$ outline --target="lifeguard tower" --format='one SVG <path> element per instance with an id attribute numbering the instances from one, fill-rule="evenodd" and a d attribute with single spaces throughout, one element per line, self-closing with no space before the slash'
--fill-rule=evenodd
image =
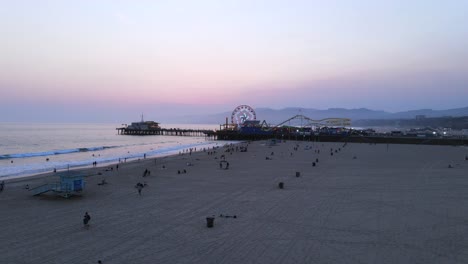
<path id="1" fill-rule="evenodd" d="M 82 173 L 72 172 L 66 171 L 68 172 L 63 172 L 59 174 L 60 182 L 49 183 L 30 189 L 34 196 L 49 192 L 53 192 L 63 197 L 67 198 L 73 195 L 81 195 L 84 189 L 85 185 L 85 177 Z"/>

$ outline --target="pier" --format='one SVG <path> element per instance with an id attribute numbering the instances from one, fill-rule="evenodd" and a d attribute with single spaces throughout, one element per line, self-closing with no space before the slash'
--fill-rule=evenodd
<path id="1" fill-rule="evenodd" d="M 225 130 L 191 129 L 167 128 L 148 129 L 144 130 L 138 129 L 130 129 L 126 126 L 121 128 L 116 128 L 119 135 L 135 135 L 139 136 L 150 135 L 179 136 L 208 137 L 214 140 L 239 140 L 243 141 L 250 140 L 264 140 L 269 139 L 292 140 L 306 141 L 327 142 L 344 142 L 367 143 L 396 144 L 413 144 L 436 145 L 468 145 L 468 139 L 464 138 L 420 138 L 414 137 L 382 136 L 364 136 L 342 135 L 302 135 L 293 133 L 287 134 L 279 134 L 275 133 L 267 134 L 244 134 L 237 131 Z"/>
<path id="2" fill-rule="evenodd" d="M 166 128 L 142 129 L 134 129 L 127 127 L 116 128 L 119 135 L 137 135 L 141 136 L 146 135 L 153 135 L 176 136 L 192 136 L 199 137 L 203 136 L 208 137 L 215 137 L 216 135 L 215 130 L 201 129 L 190 129 L 170 128 Z"/>
<path id="3" fill-rule="evenodd" d="M 259 134 L 245 134 L 238 131 L 221 130 L 216 132 L 216 139 L 221 140 L 234 140 L 243 141 L 268 140 L 272 139 L 281 140 L 309 141 L 314 142 L 340 142 L 359 143 L 382 144 L 408 144 L 431 145 L 441 145 L 464 146 L 468 146 L 468 138 L 451 138 L 431 137 L 423 138 L 417 137 L 395 136 L 378 135 L 372 136 L 342 135 L 304 135 L 297 133 L 289 133 L 285 134 L 281 133 Z"/>
<path id="4" fill-rule="evenodd" d="M 204 129 L 192 129 L 170 128 L 163 128 L 159 125 L 160 123 L 153 121 L 144 121 L 142 114 L 141 121 L 137 122 L 133 122 L 128 126 L 124 124 L 125 126 L 116 129 L 119 135 L 135 135 L 139 136 L 150 135 L 178 136 L 188 136 L 199 137 L 203 136 L 208 137 L 213 137 L 213 140 L 216 136 L 216 132 L 214 130 Z"/>

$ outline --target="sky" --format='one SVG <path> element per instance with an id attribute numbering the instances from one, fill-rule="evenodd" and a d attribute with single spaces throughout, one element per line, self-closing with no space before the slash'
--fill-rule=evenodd
<path id="1" fill-rule="evenodd" d="M 153 0 L 149 1 L 87 0 L 74 1 L 62 0 L 2 0 L 0 7 L 0 121 L 116 121 L 133 117 L 137 120 L 142 113 L 154 120 L 185 114 L 202 115 L 230 111 L 239 105 L 274 108 L 296 107 L 320 109 L 335 108 L 366 108 L 391 112 L 419 109 L 448 109 L 468 106 L 468 0 L 452 1 L 415 0 L 409 1 L 343 0 L 318 1 L 280 0 Z"/>

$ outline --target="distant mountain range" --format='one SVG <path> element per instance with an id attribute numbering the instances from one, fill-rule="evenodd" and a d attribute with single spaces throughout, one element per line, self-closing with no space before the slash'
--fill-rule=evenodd
<path id="1" fill-rule="evenodd" d="M 318 120 L 328 118 L 349 118 L 353 121 L 362 120 L 389 119 L 413 119 L 418 115 L 423 115 L 429 118 L 434 117 L 455 117 L 468 116 L 468 107 L 444 110 L 423 109 L 392 113 L 384 111 L 380 111 L 363 108 L 356 109 L 334 108 L 323 110 L 304 108 L 288 107 L 280 110 L 267 108 L 258 108 L 254 109 L 256 113 L 257 120 L 261 121 L 266 120 L 267 123 L 275 125 L 280 123 L 296 115 L 301 114 L 315 120 Z M 230 123 L 231 112 L 225 112 L 216 114 L 203 116 L 180 116 L 174 120 L 180 123 L 205 124 L 220 124 L 225 123 L 226 116 L 228 118 Z"/>

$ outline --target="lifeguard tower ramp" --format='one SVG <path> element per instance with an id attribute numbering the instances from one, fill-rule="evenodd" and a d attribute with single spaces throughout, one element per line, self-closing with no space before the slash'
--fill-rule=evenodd
<path id="1" fill-rule="evenodd" d="M 47 183 L 30 189 L 30 193 L 31 191 L 34 197 L 35 196 L 45 193 L 52 192 L 64 197 L 67 198 L 73 195 L 81 195 L 84 189 L 85 183 L 84 178 L 86 177 L 82 174 L 74 172 L 64 172 L 59 175 L 60 177 L 60 182 Z"/>

